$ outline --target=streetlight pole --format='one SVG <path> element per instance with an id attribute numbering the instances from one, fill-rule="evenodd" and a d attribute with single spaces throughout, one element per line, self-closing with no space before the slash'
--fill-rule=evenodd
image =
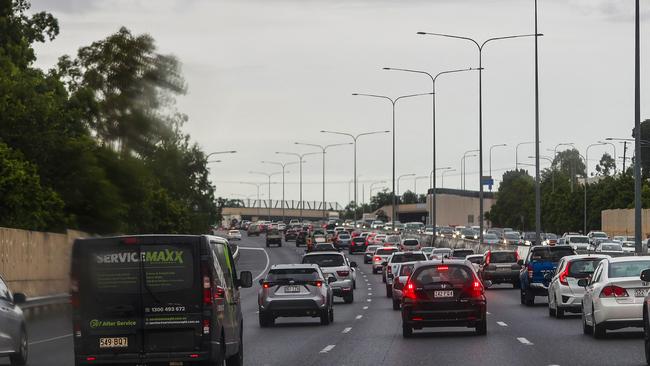
<path id="1" fill-rule="evenodd" d="M 441 188 L 444 188 L 444 174 L 452 172 L 457 170 L 455 169 L 447 169 L 441 173 Z"/>
<path id="2" fill-rule="evenodd" d="M 453 169 L 450 167 L 444 167 L 440 168 L 436 168 L 435 171 L 433 170 L 430 172 L 430 186 L 433 186 L 433 183 L 431 183 L 432 179 L 433 181 L 433 177 L 435 173 L 436 172 L 442 170 L 448 170 Z"/>
<path id="3" fill-rule="evenodd" d="M 461 161 L 461 174 L 463 175 L 462 178 L 461 189 L 464 190 L 465 190 L 465 161 L 466 157 L 474 157 L 477 155 L 473 155 L 467 156 L 467 154 L 471 153 L 478 152 L 478 150 L 469 150 L 464 153 L 462 158 Z"/>
<path id="4" fill-rule="evenodd" d="M 372 198 L 372 194 L 374 189 L 374 186 L 378 184 L 384 184 L 387 182 L 383 180 L 382 181 L 378 181 L 371 183 L 369 191 L 370 197 L 371 198 Z"/>
<path id="5" fill-rule="evenodd" d="M 259 211 L 261 206 L 260 195 L 260 187 L 264 184 L 262 183 L 258 183 L 244 182 L 240 182 L 238 183 L 243 184 L 252 185 L 256 187 L 257 191 L 258 210 L 257 211 L 258 217 L 260 216 L 260 212 Z"/>
<path id="6" fill-rule="evenodd" d="M 540 34 L 535 34 L 515 35 L 490 38 L 481 43 L 480 43 L 473 39 L 468 37 L 447 34 L 424 32 L 416 32 L 420 35 L 430 35 L 442 37 L 458 39 L 472 42 L 476 46 L 478 51 L 479 71 L 479 197 L 480 211 L 479 215 L 480 233 L 480 243 L 483 243 L 483 232 L 484 222 L 483 218 L 484 214 L 484 204 L 483 199 L 484 195 L 483 184 L 483 118 L 482 95 L 482 73 L 483 69 L 482 62 L 482 52 L 485 46 L 490 42 L 501 40 L 529 37 L 537 37 L 542 35 Z"/>
<path id="7" fill-rule="evenodd" d="M 616 174 L 616 164 L 617 156 L 616 147 L 614 143 L 603 141 L 598 141 L 596 142 L 603 143 L 609 145 L 611 145 L 613 149 L 614 169 L 614 174 Z"/>
<path id="8" fill-rule="evenodd" d="M 387 130 L 383 131 L 377 131 L 361 133 L 354 135 L 349 133 L 334 131 L 321 130 L 320 133 L 326 133 L 347 136 L 353 139 L 354 147 L 354 197 L 355 207 L 360 205 L 357 200 L 357 195 L 358 191 L 357 182 L 358 177 L 357 174 L 357 140 L 362 136 L 372 135 L 376 134 L 387 133 L 391 132 Z M 354 213 L 354 218 L 355 222 L 357 221 L 356 208 L 355 208 Z"/>
<path id="9" fill-rule="evenodd" d="M 303 200 L 303 166 L 302 166 L 304 157 L 310 155 L 314 155 L 321 154 L 317 152 L 300 154 L 291 152 L 275 152 L 278 154 L 294 156 L 298 158 L 299 168 L 299 191 L 300 201 L 299 205 L 300 209 L 300 219 L 301 223 L 304 219 L 303 214 L 304 201 Z"/>
<path id="10" fill-rule="evenodd" d="M 414 178 L 414 192 L 416 195 L 417 197 L 417 181 L 423 179 L 430 179 L 430 176 L 419 176 Z"/>
<path id="11" fill-rule="evenodd" d="M 508 145 L 506 144 L 498 144 L 496 145 L 492 145 L 489 150 L 489 174 L 492 179 L 492 150 L 496 147 L 505 147 Z"/>
<path id="12" fill-rule="evenodd" d="M 254 174 L 266 176 L 268 179 L 268 194 L 269 198 L 268 215 L 268 221 L 271 221 L 271 208 L 272 204 L 271 189 L 271 177 L 277 175 L 282 174 L 282 172 L 278 172 L 270 173 L 265 172 L 251 171 L 250 174 Z"/>
<path id="13" fill-rule="evenodd" d="M 339 146 L 347 145 L 351 145 L 353 143 L 344 143 L 325 145 L 325 146 L 317 144 L 304 143 L 298 142 L 294 142 L 295 145 L 298 145 L 314 147 L 321 149 L 322 153 L 322 192 L 323 218 L 325 221 L 327 210 L 325 198 L 325 155 L 327 150 L 332 147 Z"/>
<path id="14" fill-rule="evenodd" d="M 584 193 L 584 204 L 583 206 L 584 214 L 583 221 L 584 219 L 583 231 L 584 235 L 588 234 L 587 233 L 587 195 L 588 181 L 589 173 L 588 158 L 589 148 L 596 146 L 602 146 L 608 144 L 603 142 L 599 142 L 597 143 L 591 144 L 587 146 L 585 154 L 585 170 Z"/>
<path id="15" fill-rule="evenodd" d="M 634 174 L 635 180 L 635 251 L 638 256 L 642 251 L 642 232 L 641 211 L 642 207 L 641 202 L 641 179 L 642 179 L 640 166 L 641 154 L 641 132 L 640 125 L 641 121 L 640 108 L 640 11 L 639 0 L 635 0 L 635 5 L 635 109 L 634 107 L 635 123 L 634 133 L 635 145 Z"/>
<path id="16" fill-rule="evenodd" d="M 395 183 L 395 173 L 396 169 L 395 152 L 395 109 L 397 101 L 402 99 L 426 95 L 430 95 L 433 93 L 425 93 L 406 95 L 400 96 L 396 98 L 391 98 L 387 96 L 370 94 L 358 93 L 353 93 L 352 96 L 361 96 L 377 98 L 385 99 L 391 102 L 392 106 L 392 221 L 395 222 L 396 206 Z"/>
<path id="17" fill-rule="evenodd" d="M 205 157 L 206 161 L 208 160 L 210 156 L 214 155 L 223 154 L 232 154 L 237 153 L 237 151 L 231 150 L 229 151 L 222 151 L 212 152 L 206 155 Z"/>
<path id="18" fill-rule="evenodd" d="M 432 171 L 436 172 L 436 82 L 438 77 L 442 75 L 474 70 L 472 68 L 449 70 L 440 72 L 434 76 L 426 71 L 408 69 L 384 67 L 384 70 L 398 71 L 422 74 L 428 76 L 432 82 Z M 431 186 L 432 190 L 432 197 L 430 211 L 430 223 L 433 227 L 436 233 L 436 177 L 434 173 Z"/>
<path id="19" fill-rule="evenodd" d="M 519 143 L 516 145 L 516 166 L 515 170 L 519 171 L 518 167 L 519 165 L 518 158 L 518 150 L 521 145 L 531 144 L 535 144 L 534 140 L 529 142 L 525 142 Z"/>
<path id="20" fill-rule="evenodd" d="M 302 164 L 302 160 L 300 163 L 296 162 L 283 162 L 265 161 L 261 161 L 261 163 L 268 164 L 276 165 L 281 167 L 282 169 L 282 222 L 285 222 L 285 202 L 286 204 L 285 197 L 285 170 L 286 166 L 297 164 Z"/>
<path id="21" fill-rule="evenodd" d="M 539 68 L 538 41 L 539 37 L 538 26 L 538 0 L 534 0 L 534 17 L 535 49 L 534 53 L 535 57 L 535 215 L 536 237 L 536 243 L 538 246 L 541 242 L 541 190 L 540 167 L 540 150 L 539 107 Z"/>

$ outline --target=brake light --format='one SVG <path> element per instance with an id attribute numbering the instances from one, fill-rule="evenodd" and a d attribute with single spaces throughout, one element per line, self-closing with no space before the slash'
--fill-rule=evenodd
<path id="1" fill-rule="evenodd" d="M 96 357 L 90 356 L 88 356 L 87 359 L 87 361 L 95 361 L 96 359 Z"/>
<path id="2" fill-rule="evenodd" d="M 403 297 L 406 298 L 415 300 L 416 299 L 415 288 L 414 284 L 410 281 L 408 281 L 405 286 L 403 292 Z"/>
<path id="3" fill-rule="evenodd" d="M 392 269 L 391 266 L 387 266 L 387 273 L 392 273 Z"/>
<path id="4" fill-rule="evenodd" d="M 533 274 L 534 270 L 533 271 L 533 266 L 530 262 L 527 267 L 528 278 L 531 279 L 533 278 Z"/>
<path id="5" fill-rule="evenodd" d="M 337 274 L 342 277 L 347 277 L 349 275 L 349 271 L 345 270 L 343 271 L 337 271 Z"/>
<path id="6" fill-rule="evenodd" d="M 561 284 L 566 286 L 568 285 L 567 278 L 569 275 L 569 271 L 571 264 L 571 262 L 569 262 L 563 272 L 560 274 L 559 279 L 559 280 Z"/>
<path id="7" fill-rule="evenodd" d="M 267 282 L 263 282 L 262 286 L 264 286 L 262 287 L 266 289 L 270 288 L 270 284 Z"/>
<path id="8" fill-rule="evenodd" d="M 316 287 L 322 287 L 322 281 L 315 281 L 314 284 Z"/>
<path id="9" fill-rule="evenodd" d="M 438 266 L 437 269 L 439 271 L 446 271 L 450 268 L 448 266 L 444 265 L 442 266 Z"/>
<path id="10" fill-rule="evenodd" d="M 225 297 L 225 290 L 223 287 L 217 286 L 214 295 L 214 299 L 224 299 Z"/>
<path id="11" fill-rule="evenodd" d="M 202 268 L 203 276 L 202 280 L 203 286 L 203 305 L 212 305 L 213 301 L 212 292 L 212 281 L 207 262 L 202 261 L 201 270 Z"/>
<path id="12" fill-rule="evenodd" d="M 629 296 L 625 288 L 613 285 L 611 285 L 603 288 L 600 294 L 600 297 L 627 297 Z"/>
<path id="13" fill-rule="evenodd" d="M 190 354 L 189 357 L 192 358 L 199 358 L 199 355 L 197 354 Z"/>
<path id="14" fill-rule="evenodd" d="M 373 259 L 373 261 L 378 262 L 382 261 L 381 260 L 381 257 L 377 256 L 376 255 Z"/>
<path id="15" fill-rule="evenodd" d="M 207 334 L 206 335 L 210 333 L 210 319 L 204 319 L 203 322 L 203 334 Z"/>
<path id="16" fill-rule="evenodd" d="M 486 257 L 485 264 L 486 266 L 490 264 L 491 258 L 491 253 L 492 252 L 488 251 Z"/>
<path id="17" fill-rule="evenodd" d="M 471 297 L 474 298 L 479 298 L 483 295 L 484 291 L 482 283 L 477 279 L 475 278 L 472 285 L 470 292 Z"/>
<path id="18" fill-rule="evenodd" d="M 515 262 L 518 262 L 519 260 L 519 255 L 517 251 L 514 252 L 515 256 Z"/>

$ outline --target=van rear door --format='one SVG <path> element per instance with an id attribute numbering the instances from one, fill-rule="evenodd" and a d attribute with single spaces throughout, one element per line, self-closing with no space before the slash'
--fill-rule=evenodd
<path id="1" fill-rule="evenodd" d="M 201 320 L 202 300 L 201 277 L 199 271 L 199 244 L 202 237 L 162 236 L 137 237 L 76 240 L 73 252 L 72 280 L 78 283 L 78 303 L 75 310 L 75 322 L 83 335 L 76 344 L 76 353 L 98 355 L 98 359 L 104 355 L 116 358 L 146 357 L 146 353 L 161 353 L 195 351 L 201 340 Z"/>

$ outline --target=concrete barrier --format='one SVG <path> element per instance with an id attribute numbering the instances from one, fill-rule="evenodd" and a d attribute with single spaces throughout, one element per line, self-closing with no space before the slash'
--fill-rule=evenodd
<path id="1" fill-rule="evenodd" d="M 70 258 L 72 244 L 75 238 L 90 236 L 82 232 L 70 230 L 63 234 L 42 232 L 5 228 L 0 228 L 0 274 L 13 292 L 21 292 L 26 294 L 28 298 L 36 298 L 67 293 L 69 289 L 69 280 Z"/>

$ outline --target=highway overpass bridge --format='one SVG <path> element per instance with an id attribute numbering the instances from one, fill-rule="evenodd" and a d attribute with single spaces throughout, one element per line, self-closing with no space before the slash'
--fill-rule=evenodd
<path id="1" fill-rule="evenodd" d="M 324 206 L 322 202 L 314 201 L 296 201 L 266 200 L 241 199 L 228 201 L 236 204 L 236 207 L 223 207 L 222 212 L 225 220 L 231 217 L 238 217 L 244 220 L 280 220 L 284 217 L 285 220 L 306 218 L 305 219 L 315 220 L 332 217 L 338 217 L 340 211 L 345 210 L 339 203 L 333 202 L 326 202 Z"/>

